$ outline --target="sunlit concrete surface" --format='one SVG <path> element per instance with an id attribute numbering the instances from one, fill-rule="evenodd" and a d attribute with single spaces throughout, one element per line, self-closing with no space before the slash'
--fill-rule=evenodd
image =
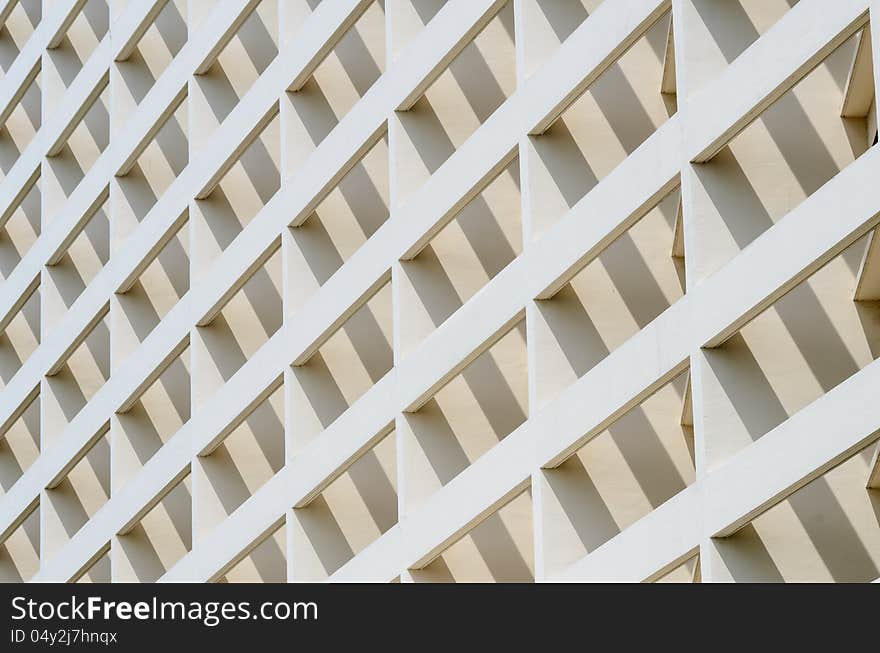
<path id="1" fill-rule="evenodd" d="M 871 20 L 880 10 L 873 0 L 0 0 L 0 581 L 228 582 L 871 581 L 880 577 L 880 236 L 880 162 Z"/>

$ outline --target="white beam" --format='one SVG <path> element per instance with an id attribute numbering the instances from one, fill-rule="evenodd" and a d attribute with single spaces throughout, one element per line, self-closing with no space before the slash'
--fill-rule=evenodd
<path id="1" fill-rule="evenodd" d="M 704 162 L 710 159 L 742 130 L 838 47 L 868 22 L 868 2 L 864 0 L 841 0 L 835 3 L 819 2 L 800 2 L 791 9 L 745 52 L 730 64 L 724 76 L 731 81 L 725 85 L 714 84 L 696 93 L 707 101 L 707 93 L 714 93 L 718 110 L 710 114 L 695 110 L 688 114 L 687 149 L 692 162 Z M 779 48 L 778 43 L 786 43 L 785 47 Z M 736 78 L 744 81 L 735 84 Z"/>
<path id="2" fill-rule="evenodd" d="M 875 361 L 865 368 L 781 424 L 700 480 L 566 570 L 559 580 L 590 582 L 610 579 L 636 581 L 655 579 L 692 553 L 704 538 L 730 535 L 817 478 L 880 438 L 880 416 L 875 409 L 877 385 L 880 381 L 880 362 Z"/>
<path id="3" fill-rule="evenodd" d="M 545 236 L 522 260 L 534 255 L 534 267 L 529 266 L 529 275 L 514 262 L 486 286 L 477 298 L 448 320 L 435 334 L 448 333 L 456 324 L 460 325 L 455 337 L 456 356 L 413 356 L 429 382 L 401 382 L 400 386 L 419 399 L 406 407 L 412 408 L 448 379 L 448 374 L 459 368 L 451 364 L 437 374 L 431 374 L 430 365 L 443 367 L 446 360 L 459 362 L 470 341 L 484 346 L 512 314 L 516 316 L 527 296 L 533 296 L 541 290 L 550 295 L 611 241 L 614 233 L 622 233 L 629 219 L 631 224 L 671 188 L 675 180 L 677 130 L 671 120 L 616 171 L 586 196 L 567 218 Z M 597 434 L 629 408 L 641 401 L 684 369 L 689 350 L 699 346 L 713 335 L 688 338 L 682 324 L 692 324 L 691 313 L 699 314 L 683 299 L 654 323 L 630 341 L 620 354 L 616 352 L 593 372 L 585 377 L 558 401 L 550 412 L 545 411 L 527 422 L 536 433 L 550 433 L 557 437 L 542 437 L 538 452 L 539 460 L 557 464 L 584 443 L 589 436 Z M 811 222 L 828 215 L 826 202 L 835 197 L 835 190 L 829 190 L 812 198 L 813 205 L 808 203 L 765 234 L 768 244 L 760 250 L 762 268 L 756 268 L 754 261 L 748 260 L 736 267 L 733 278 L 750 269 L 764 269 L 764 259 L 777 260 L 778 243 L 788 239 L 790 230 L 803 225 L 804 215 L 811 215 Z M 785 290 L 792 288 L 806 271 L 815 269 L 817 256 L 807 245 L 805 253 L 795 247 L 786 263 L 794 263 L 795 273 L 790 273 L 791 268 L 781 265 L 788 275 Z M 871 163 L 866 162 L 834 181 L 848 186 L 863 184 L 865 177 L 875 173 L 877 164 L 871 156 Z M 594 217 L 607 215 L 608 210 L 596 210 L 605 202 L 618 203 L 621 197 L 627 198 L 630 208 L 622 220 L 619 214 L 610 213 L 608 223 L 597 223 Z M 572 430 L 567 429 L 572 414 L 583 416 L 584 396 L 599 397 L 595 404 L 604 407 L 597 418 L 574 419 Z M 628 377 L 633 392 L 613 382 L 620 365 L 640 370 L 640 374 Z M 866 229 L 874 215 L 869 201 L 868 219 L 864 211 L 850 212 L 860 229 Z M 760 302 L 750 297 L 738 317 L 742 323 L 744 315 L 750 319 Z M 485 490 L 494 497 L 507 497 L 515 489 L 502 484 Z M 459 522 L 459 527 L 448 533 L 450 539 L 460 537 L 472 521 L 473 517 Z M 478 504 L 474 509 L 481 518 L 491 514 L 493 504 Z M 442 350 L 430 336 L 423 346 L 424 351 L 436 352 Z M 633 186 L 633 179 L 646 179 L 646 198 Z M 680 337 L 679 345 L 672 346 L 670 356 L 657 354 L 669 346 L 668 340 Z M 491 315 L 492 326 L 484 329 L 479 326 L 479 315 Z M 507 298 L 510 308 L 506 310 L 492 303 L 494 297 Z M 573 231 L 577 229 L 594 229 L 592 238 Z M 828 242 L 824 234 L 817 234 L 812 244 Z M 363 431 L 365 442 L 375 431 L 371 426 Z M 238 524 L 246 524 L 248 512 L 243 510 Z M 336 442 L 335 428 L 323 435 Z M 470 492 L 479 493 L 481 486 L 476 483 L 470 486 Z M 578 215 L 591 215 L 593 220 L 576 219 Z M 776 295 L 769 291 L 762 298 L 765 304 L 768 297 Z M 658 176 L 647 180 L 648 170 Z M 477 478 L 464 471 L 462 478 Z M 716 303 L 726 296 L 722 293 L 715 298 Z M 704 291 L 703 296 L 712 297 L 712 291 Z M 493 450 L 487 454 L 489 461 L 495 455 Z M 854 238 L 853 232 L 846 232 L 846 238 Z M 312 311 L 307 307 L 303 314 L 311 315 Z M 627 183 L 626 192 L 618 184 Z M 418 206 L 431 206 L 419 200 Z M 527 483 L 528 475 L 518 480 Z M 845 222 L 840 227 L 845 230 L 849 224 Z M 530 288 L 524 279 L 536 285 Z M 387 416 L 377 421 L 387 423 Z M 423 554 L 429 558 L 433 550 Z M 729 284 L 724 278 L 719 284 Z M 451 500 L 450 509 L 457 504 Z M 230 521 L 238 521 L 235 514 Z M 519 299 L 515 289 L 520 288 Z M 290 497 L 292 505 L 297 498 Z"/>
<path id="4" fill-rule="evenodd" d="M 735 320 L 741 320 L 758 306 L 767 301 L 767 298 L 774 293 L 769 291 L 763 295 L 758 295 L 746 293 L 743 297 L 739 297 L 735 303 L 739 308 L 733 310 L 741 310 L 740 314 L 730 316 L 723 312 L 717 320 L 707 324 L 699 323 L 694 325 L 687 336 L 674 337 L 669 334 L 676 329 L 680 329 L 682 323 L 692 323 L 692 317 L 701 313 L 694 309 L 695 303 L 690 300 L 683 300 L 677 304 L 648 328 L 649 335 L 642 337 L 638 336 L 622 347 L 620 351 L 626 348 L 628 354 L 618 355 L 616 351 L 607 361 L 616 356 L 617 361 L 626 356 L 634 356 L 640 360 L 646 360 L 650 362 L 643 378 L 636 379 L 633 383 L 633 387 L 641 385 L 641 389 L 637 390 L 634 394 L 643 396 L 650 393 L 645 389 L 649 386 L 663 383 L 680 370 L 687 356 L 687 347 L 697 347 L 701 344 L 704 335 L 707 342 L 729 327 Z M 793 253 L 789 256 L 784 257 L 784 260 L 778 262 L 778 275 L 774 280 L 782 278 L 788 289 L 793 286 L 796 281 L 804 275 L 806 270 L 815 269 L 817 260 L 822 263 L 831 250 L 836 250 L 845 242 L 851 242 L 851 238 L 855 237 L 873 224 L 871 221 L 876 212 L 868 218 L 860 211 L 866 207 L 854 199 L 854 204 L 840 207 L 844 210 L 849 211 L 853 209 L 857 209 L 857 214 L 853 216 L 847 215 L 845 220 L 841 223 L 828 228 L 833 231 L 832 236 L 840 238 L 837 240 L 831 239 L 831 249 L 827 251 L 815 251 L 814 245 L 823 238 L 827 240 L 829 233 L 825 232 L 820 234 L 813 240 L 807 243 L 803 247 L 793 248 Z M 538 275 L 538 284 L 530 289 L 535 293 L 528 293 L 533 296 L 544 293 L 552 296 L 554 286 L 565 283 L 572 274 L 589 259 L 589 255 L 585 257 L 583 251 L 578 244 L 583 242 L 569 238 L 571 231 L 562 236 L 563 230 L 553 230 L 542 242 L 552 243 L 562 251 L 562 256 L 548 245 L 543 248 L 537 248 L 531 251 L 541 251 L 544 257 L 549 258 L 548 251 L 552 253 L 554 258 L 557 262 L 553 263 L 549 272 L 545 272 Z M 663 191 L 667 192 L 674 185 L 676 171 L 674 162 L 671 166 L 665 163 L 667 157 L 673 161 L 678 160 L 675 154 L 675 149 L 677 140 L 669 135 L 674 128 L 674 122 L 670 122 L 666 131 L 662 130 L 651 139 L 652 145 L 645 144 L 636 154 L 641 153 L 640 163 L 633 163 L 634 170 L 656 170 L 656 176 L 646 183 L 646 188 L 650 198 L 657 199 L 662 195 Z M 493 484 L 484 490 L 485 502 L 463 507 L 462 510 L 467 510 L 470 516 L 460 514 L 461 519 L 451 518 L 449 525 L 439 534 L 441 538 L 435 541 L 434 545 L 427 547 L 423 547 L 418 551 L 414 552 L 415 556 L 412 561 L 404 564 L 420 564 L 428 560 L 436 551 L 438 546 L 448 543 L 453 538 L 460 535 L 470 525 L 474 523 L 475 516 L 485 516 L 492 508 L 498 506 L 495 502 L 500 501 L 516 492 L 521 487 L 516 483 L 526 483 L 531 476 L 527 475 L 525 479 L 515 480 L 497 481 L 497 485 Z M 527 429 L 535 429 L 534 432 L 553 433 L 552 427 L 556 426 L 557 415 L 565 415 L 571 417 L 569 411 L 578 401 L 583 405 L 582 396 L 588 389 L 592 389 L 594 385 L 608 385 L 606 375 L 615 369 L 613 364 L 604 365 L 604 363 L 595 369 L 604 371 L 590 373 L 573 386 L 573 390 L 560 398 L 563 402 L 556 402 L 550 412 L 546 410 L 538 414 L 537 419 L 529 420 Z M 241 379 L 253 380 L 253 376 L 243 375 L 238 376 L 239 381 L 234 377 L 215 397 L 205 408 L 206 409 L 190 422 L 191 425 L 198 420 L 202 424 L 207 424 L 209 419 L 216 423 L 222 422 L 222 414 L 215 417 L 210 409 L 217 408 L 225 411 L 224 416 L 231 412 L 240 414 L 243 406 L 253 405 L 253 390 L 246 392 L 243 397 L 224 408 L 224 401 L 228 400 L 233 397 L 232 390 L 241 388 L 247 382 Z M 324 305 L 338 309 L 339 305 L 327 300 L 327 296 L 334 296 L 330 293 L 332 289 L 333 281 L 347 270 L 362 271 L 361 265 L 373 265 L 377 267 L 381 267 L 378 261 L 374 260 L 379 257 L 370 252 L 368 245 L 376 240 L 382 240 L 375 238 L 383 231 L 380 229 L 368 243 L 368 244 L 346 263 L 337 275 L 332 278 L 316 296 L 315 305 L 319 308 Z M 860 183 L 864 181 L 863 175 L 867 172 L 876 175 L 876 157 L 867 155 L 834 180 L 843 185 L 856 182 Z M 243 519 L 245 524 L 249 523 L 246 517 L 238 517 L 239 515 L 252 516 L 256 514 L 262 515 L 263 521 L 269 520 L 270 524 L 279 517 L 273 510 L 263 510 L 263 506 L 257 501 L 248 500 L 227 522 L 231 523 Z M 553 442 L 549 444 L 551 454 L 545 459 L 551 459 L 564 453 L 566 449 L 582 437 L 584 431 L 576 435 L 579 425 L 575 424 L 571 429 L 566 424 L 566 430 L 561 437 L 555 438 Z M 665 345 L 667 340 L 673 340 L 679 338 L 686 353 L 677 362 L 675 353 L 678 349 L 678 343 L 673 347 L 674 351 L 671 356 L 663 356 L 661 361 L 657 353 L 659 343 Z M 615 195 L 619 197 L 620 193 L 612 193 L 609 189 L 614 188 L 614 182 L 604 183 L 599 185 L 587 198 L 592 198 L 591 202 L 600 202 L 601 198 Z M 650 205 L 646 205 L 644 199 L 640 204 L 634 199 L 629 201 L 637 203 L 634 212 L 618 214 L 610 219 L 616 225 L 622 220 L 630 219 L 640 211 L 650 208 Z M 358 298 L 363 297 L 365 293 L 359 290 L 375 286 L 377 276 L 380 280 L 382 275 L 367 275 L 365 279 L 356 283 L 359 292 L 352 293 Z M 279 350 L 267 345 L 253 360 L 254 365 L 246 364 L 251 368 L 250 373 L 260 369 L 257 365 L 257 361 L 264 364 L 269 358 L 269 354 L 261 355 L 264 350 L 275 353 Z M 505 276 L 506 271 L 498 276 L 486 287 L 501 287 L 503 283 L 510 283 L 510 279 L 514 278 L 514 273 L 509 273 Z M 609 391 L 615 396 L 624 398 L 624 402 L 632 400 L 632 394 L 628 388 L 617 388 Z M 772 239 L 771 244 L 765 247 L 759 255 L 757 260 L 764 264 L 764 259 L 772 257 L 766 252 L 778 247 L 778 243 Z M 497 329 L 493 332 L 483 332 L 473 337 L 473 342 L 478 342 L 483 344 L 492 337 L 492 333 L 497 333 Z M 782 224 L 789 225 L 793 222 L 790 215 L 765 234 L 759 241 L 765 239 L 769 233 L 780 233 L 778 229 Z M 203 433 L 208 445 L 215 441 L 216 431 L 203 432 L 200 428 L 198 433 Z M 410 407 L 417 405 L 420 398 L 417 393 L 425 394 L 427 386 L 423 386 L 414 390 L 416 394 L 416 400 Z M 815 205 L 811 205 L 812 209 L 803 209 L 802 213 L 808 216 L 812 216 L 811 220 L 815 220 Z M 586 419 L 591 420 L 598 416 L 600 426 L 603 421 L 609 420 L 609 415 L 591 416 Z M 437 192 L 445 187 L 436 181 L 429 192 Z M 495 453 L 495 448 L 485 455 L 489 461 L 495 456 L 501 456 L 503 453 Z M 705 299 L 699 300 L 708 303 L 714 301 L 705 297 L 712 297 L 705 291 L 699 295 Z M 610 404 L 609 410 L 622 410 L 619 402 Z M 477 134 L 488 133 L 492 130 L 486 128 L 492 121 L 490 120 Z M 670 143 L 672 155 L 669 152 L 669 148 L 659 147 L 658 143 L 666 143 Z M 804 14 L 789 14 L 797 16 L 794 20 L 800 21 L 804 20 Z M 518 436 L 510 442 L 519 442 L 521 437 L 525 440 L 530 439 L 523 436 Z M 335 317 L 340 315 L 339 310 L 331 311 L 327 312 Z M 438 382 L 429 375 L 425 379 L 430 383 Z M 544 460 L 545 456 L 541 452 L 546 449 L 542 448 L 539 452 L 539 460 Z M 492 117 L 505 115 L 502 108 Z M 317 317 L 314 325 L 322 324 L 322 317 Z M 256 532 L 266 532 L 258 530 L 249 530 L 250 536 L 254 536 Z M 433 206 L 429 203 L 423 203 L 418 204 L 423 210 L 425 206 Z M 261 383 L 256 386 L 258 391 L 262 391 L 265 387 Z M 741 264 L 740 273 L 743 265 L 752 265 L 755 260 L 750 260 L 745 264 Z M 388 223 L 402 224 L 406 221 L 394 220 Z M 440 363 L 441 366 L 449 367 L 449 360 Z M 723 287 L 726 281 L 716 282 L 716 286 Z M 277 378 L 277 373 L 273 373 L 264 375 L 273 378 Z M 601 238 L 608 238 L 607 230 L 600 235 Z M 851 228 L 851 231 L 846 232 L 832 230 Z M 522 304 L 520 304 L 518 309 L 513 312 L 514 319 L 518 310 L 521 310 Z M 355 438 L 353 444 L 364 445 L 363 441 L 358 442 Z M 445 489 L 440 491 L 450 494 L 454 491 Z M 740 57 L 748 58 L 750 50 Z M 489 293 L 483 292 L 477 297 L 484 297 Z M 216 556 L 222 558 L 223 551 L 219 551 Z M 385 233 L 393 232 L 390 227 L 385 229 Z M 212 417 L 201 417 L 207 413 L 211 413 Z M 204 569 L 203 563 L 193 563 Z M 270 371 L 277 369 L 277 366 L 270 366 Z M 503 316 L 499 316 L 499 320 L 504 324 Z M 442 497 L 437 499 L 438 503 L 444 501 Z M 564 223 L 571 224 L 574 220 L 569 220 Z M 785 78 L 782 83 L 787 83 L 789 78 Z M 503 155 L 505 148 L 499 147 Z M 508 450 L 503 448 L 497 451 L 503 452 Z M 223 426 L 228 426 L 230 422 L 226 421 Z M 257 506 L 254 508 L 245 508 L 245 506 Z M 315 326 L 308 326 L 302 328 L 309 329 Z M 467 470 L 461 477 L 466 478 Z M 827 201 L 827 196 L 823 196 L 823 201 Z M 304 315 L 312 315 L 304 310 Z M 326 475 L 327 469 L 325 468 L 322 474 Z M 518 476 L 516 472 L 512 472 L 514 477 Z M 431 196 L 426 193 L 422 198 Z M 507 269 L 518 270 L 511 266 Z M 590 25 L 589 19 L 584 25 Z M 652 182 L 658 182 L 653 188 Z M 390 240 L 393 236 L 384 236 Z M 325 328 L 322 334 L 330 330 Z M 486 165 L 491 166 L 493 162 L 491 161 Z M 455 485 L 456 489 L 464 486 Z M 623 176 L 620 175 L 614 179 L 619 179 Z M 634 166 L 644 166 L 644 168 L 638 168 Z M 808 257 L 812 257 L 808 261 L 804 261 Z M 814 197 L 821 196 L 819 192 Z M 429 219 L 436 219 L 432 215 Z M 793 228 L 786 225 L 786 229 Z M 721 301 L 715 298 L 714 302 Z M 597 248 L 596 253 L 602 249 Z M 788 20 L 788 15 L 783 21 Z M 511 109 L 511 114 L 516 115 Z M 441 334 L 441 329 L 436 332 Z M 275 339 L 270 340 L 270 345 Z M 224 552 L 229 554 L 229 549 Z M 412 248 L 412 242 L 408 245 Z M 538 261 L 538 257 L 532 260 Z M 377 422 L 383 421 L 377 418 Z M 368 437 L 374 437 L 373 433 Z M 507 438 L 513 438 L 514 434 Z M 435 544 L 438 540 L 441 544 Z M 813 15 L 807 14 L 808 18 Z M 600 187 L 605 190 L 599 191 Z M 228 386 L 229 392 L 225 391 Z M 802 214 L 800 220 L 804 219 Z M 504 278 L 503 282 L 498 280 Z M 289 358 L 280 360 L 291 360 Z M 456 363 L 451 366 L 455 368 Z M 710 100 L 703 100 L 704 103 Z M 464 152 L 465 148 L 459 151 Z M 302 344 L 303 340 L 297 343 Z M 372 251 L 382 251 L 376 249 Z M 520 273 L 523 268 L 519 268 Z M 334 326 L 331 321 L 330 326 Z M 413 557 L 408 554 L 408 558 Z M 219 564 L 229 564 L 223 562 Z M 368 252 L 362 255 L 364 251 Z M 280 348 L 281 344 L 276 346 Z M 614 415 L 610 416 L 612 420 Z M 631 344 L 636 341 L 635 345 Z M 319 296 L 323 295 L 323 299 Z M 754 247 L 749 250 L 754 250 Z"/>

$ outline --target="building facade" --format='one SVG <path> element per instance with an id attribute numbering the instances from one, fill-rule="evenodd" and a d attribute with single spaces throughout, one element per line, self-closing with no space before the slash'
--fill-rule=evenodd
<path id="1" fill-rule="evenodd" d="M 0 4 L 0 276 L 0 581 L 214 582 L 872 581 L 880 577 L 880 363 L 880 179 L 871 20 L 880 13 L 877 0 L 3 0 Z"/>

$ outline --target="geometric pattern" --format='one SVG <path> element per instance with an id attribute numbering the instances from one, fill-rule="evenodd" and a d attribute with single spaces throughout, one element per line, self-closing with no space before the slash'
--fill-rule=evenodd
<path id="1" fill-rule="evenodd" d="M 880 264 L 876 78 L 870 22 L 880 3 L 860 0 L 2 0 L 0 29 L 0 580 L 73 582 L 870 581 L 880 578 L 880 410 Z"/>

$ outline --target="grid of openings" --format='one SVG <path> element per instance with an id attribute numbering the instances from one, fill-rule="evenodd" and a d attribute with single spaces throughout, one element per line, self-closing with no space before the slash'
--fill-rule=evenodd
<path id="1" fill-rule="evenodd" d="M 0 21 L 0 581 L 410 582 L 655 581 L 870 581 L 880 576 L 880 410 L 880 251 L 875 51 L 867 0 L 2 0 Z"/>

